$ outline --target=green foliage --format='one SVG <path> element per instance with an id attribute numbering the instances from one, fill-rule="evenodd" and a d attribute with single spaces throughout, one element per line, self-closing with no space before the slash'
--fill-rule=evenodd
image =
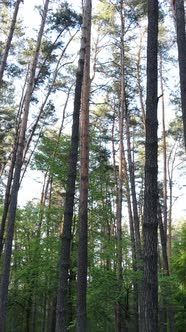
<path id="1" fill-rule="evenodd" d="M 57 260 L 59 248 L 59 218 L 58 220 L 58 224 L 54 226 L 51 218 L 49 219 L 46 214 L 43 220 L 41 218 L 41 207 L 28 203 L 24 209 L 18 211 L 17 216 L 15 236 L 15 241 L 13 251 L 13 266 L 10 285 L 8 319 L 10 327 L 13 321 L 16 331 L 20 331 L 22 326 L 23 330 L 27 331 L 27 323 L 24 317 L 28 317 L 30 323 L 33 304 L 34 302 L 36 306 L 37 321 L 38 331 L 44 314 L 41 307 L 41 304 L 44 299 L 55 297 L 57 286 Z"/>
<path id="2" fill-rule="evenodd" d="M 35 154 L 34 162 L 32 162 L 32 167 L 41 171 L 45 172 L 49 171 L 55 177 L 56 181 L 60 181 L 65 189 L 66 183 L 66 179 L 68 167 L 68 161 L 70 144 L 70 140 L 68 136 L 64 136 L 60 137 L 59 142 L 55 132 L 50 131 L 48 134 L 42 136 L 40 146 L 39 144 L 38 150 Z"/>
<path id="3" fill-rule="evenodd" d="M 87 302 L 88 300 L 88 309 L 89 331 L 95 332 L 102 331 L 114 331 L 114 312 L 117 296 L 117 280 L 115 272 L 111 270 L 106 270 L 105 268 L 95 267 L 91 271 L 91 276 L 88 289 Z"/>
<path id="4" fill-rule="evenodd" d="M 69 5 L 67 1 L 62 2 L 64 3 L 59 4 L 61 5 L 57 8 L 56 12 L 51 12 L 53 13 L 49 15 L 48 20 L 48 24 L 50 27 L 51 31 L 56 30 L 59 34 L 64 29 L 73 28 L 81 24 L 82 20 L 81 16 L 76 13 Z"/>
<path id="5" fill-rule="evenodd" d="M 174 240 L 172 260 L 171 259 L 172 272 L 174 279 L 174 302 L 175 306 L 176 326 L 176 331 L 181 332 L 183 331 L 186 325 L 186 228 L 185 221 L 183 221 L 183 224 L 181 228 L 174 236 Z"/>
<path id="6" fill-rule="evenodd" d="M 174 118 L 174 120 L 170 122 L 168 133 L 171 136 L 176 140 L 174 141 L 178 140 L 182 140 L 183 142 L 183 125 L 181 116 L 177 116 L 176 121 Z"/>

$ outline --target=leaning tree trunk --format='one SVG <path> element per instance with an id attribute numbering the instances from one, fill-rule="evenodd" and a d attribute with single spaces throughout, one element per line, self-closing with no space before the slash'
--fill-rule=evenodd
<path id="1" fill-rule="evenodd" d="M 158 144 L 157 131 L 158 124 L 157 115 L 157 105 L 158 101 L 157 90 L 157 64 L 158 42 L 158 0 L 148 0 L 148 29 L 147 52 L 147 89 L 146 112 L 146 134 L 145 157 L 145 179 L 144 202 L 144 222 L 143 226 L 144 244 L 144 273 L 143 296 L 142 325 L 143 323 L 142 332 L 153 332 L 158 331 L 158 281 L 157 276 L 158 272 L 157 267 L 157 228 L 158 224 L 157 215 L 157 202 L 158 198 L 157 181 L 158 166 L 157 157 Z"/>
<path id="2" fill-rule="evenodd" d="M 23 157 L 23 153 L 25 141 L 25 136 L 28 118 L 31 97 L 32 95 L 34 80 L 42 38 L 46 19 L 48 8 L 49 0 L 46 0 L 45 3 L 42 18 L 41 24 L 37 39 L 36 48 L 31 65 L 30 70 L 30 74 L 29 78 L 23 108 L 24 106 L 18 141 L 18 145 L 16 157 L 14 176 L 12 187 L 11 198 L 10 200 L 9 211 L 7 230 L 7 236 L 5 244 L 5 248 L 4 257 L 2 277 L 1 281 L 0 290 L 0 332 L 5 332 L 6 311 L 8 296 L 8 288 L 9 282 L 10 268 L 12 248 L 12 244 L 14 231 L 15 219 L 16 215 L 17 201 L 22 164 Z"/>
<path id="3" fill-rule="evenodd" d="M 88 253 L 88 181 L 89 159 L 89 106 L 90 84 L 90 56 L 91 34 L 91 19 L 92 1 L 90 0 L 86 0 L 84 8 L 87 22 L 87 26 L 86 41 L 87 42 L 86 49 L 85 62 L 83 82 L 82 97 L 82 102 L 80 122 L 80 199 L 79 216 L 79 227 L 78 260 L 77 287 L 78 294 L 77 303 L 77 332 L 87 332 L 87 316 L 86 301 L 87 279 Z"/>
<path id="4" fill-rule="evenodd" d="M 4 53 L 3 53 L 1 62 L 0 67 L 0 87 L 2 86 L 3 78 L 4 71 L 6 66 L 8 55 L 10 49 L 13 36 L 15 29 L 16 24 L 17 16 L 19 10 L 20 2 L 23 0 L 17 0 L 15 4 L 15 7 L 11 24 L 8 36 L 4 50 Z"/>
<path id="5" fill-rule="evenodd" d="M 67 302 L 68 284 L 70 265 L 70 249 L 72 234 L 72 223 L 73 215 L 74 199 L 75 189 L 76 173 L 78 152 L 79 132 L 79 118 L 81 103 L 81 97 L 83 78 L 85 57 L 87 45 L 86 40 L 86 35 L 88 26 L 87 13 L 87 6 L 85 5 L 84 17 L 83 18 L 82 32 L 80 53 L 77 73 L 76 76 L 76 81 L 74 102 L 73 121 L 72 129 L 71 146 L 71 150 L 69 160 L 69 171 L 67 181 L 67 188 L 65 206 L 64 216 L 63 231 L 62 237 L 60 258 L 59 271 L 59 282 L 57 298 L 56 315 L 56 332 L 67 332 Z"/>

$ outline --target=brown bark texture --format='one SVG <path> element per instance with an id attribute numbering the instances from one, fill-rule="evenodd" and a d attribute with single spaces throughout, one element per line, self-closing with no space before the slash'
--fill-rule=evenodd
<path id="1" fill-rule="evenodd" d="M 178 55 L 179 67 L 180 81 L 181 95 L 182 115 L 183 120 L 184 138 L 185 150 L 186 148 L 186 44 L 185 15 L 184 4 L 184 0 L 176 0 L 175 3 L 175 11 L 176 27 L 177 37 Z"/>
<path id="2" fill-rule="evenodd" d="M 157 181 L 158 164 L 157 161 L 157 151 L 158 147 L 157 130 L 158 125 L 157 116 L 157 104 L 158 100 L 157 91 L 157 64 L 158 42 L 158 0 L 148 0 L 148 28 L 147 51 L 147 88 L 146 111 L 146 134 L 145 157 L 145 178 L 144 201 L 144 222 L 143 226 L 144 248 L 144 272 L 143 295 L 142 324 L 141 328 L 143 332 L 158 332 L 158 281 L 157 276 L 158 272 L 157 267 L 157 228 L 158 224 L 157 215 L 157 202 L 158 198 Z"/>
<path id="3" fill-rule="evenodd" d="M 87 279 L 88 255 L 88 193 L 89 149 L 89 107 L 90 85 L 90 58 L 91 36 L 91 21 L 92 1 L 90 0 L 85 1 L 84 10 L 86 17 L 87 22 L 86 41 L 86 47 L 85 62 L 83 82 L 82 97 L 82 102 L 80 122 L 80 182 L 79 215 L 79 228 L 78 235 L 79 233 L 78 252 L 78 261 L 77 284 L 77 291 L 78 295 L 77 302 L 77 332 L 87 332 L 87 316 L 86 301 Z"/>

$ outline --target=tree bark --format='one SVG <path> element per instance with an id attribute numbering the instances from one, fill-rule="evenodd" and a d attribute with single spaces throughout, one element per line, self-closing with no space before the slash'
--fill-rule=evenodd
<path id="1" fill-rule="evenodd" d="M 11 193 L 11 189 L 13 177 L 13 173 L 15 164 L 16 156 L 17 143 L 15 142 L 13 150 L 12 157 L 9 170 L 7 182 L 5 194 L 4 204 L 2 217 L 0 229 L 0 258 L 2 255 L 4 243 L 4 236 L 6 223 L 8 212 L 10 201 Z"/>
<path id="2" fill-rule="evenodd" d="M 59 282 L 57 298 L 56 315 L 56 332 L 67 332 L 67 298 L 68 286 L 70 263 L 70 250 L 72 234 L 72 225 L 73 213 L 74 199 L 75 189 L 76 173 L 78 153 L 79 133 L 79 118 L 81 103 L 81 97 L 83 78 L 85 57 L 87 44 L 86 43 L 86 33 L 88 25 L 86 14 L 86 6 L 83 19 L 82 32 L 80 54 L 77 73 L 76 76 L 76 81 L 74 102 L 73 121 L 72 129 L 71 146 L 71 151 L 69 159 L 69 171 L 67 181 L 67 188 L 65 205 L 63 229 L 61 247 L 59 267 Z"/>
<path id="3" fill-rule="evenodd" d="M 180 79 L 181 95 L 182 115 L 183 120 L 184 138 L 185 150 L 186 148 L 186 42 L 185 17 L 184 4 L 184 0 L 176 0 L 174 5 L 175 11 L 176 27 L 177 37 L 178 53 L 179 69 Z"/>
<path id="4" fill-rule="evenodd" d="M 0 288 L 0 332 L 5 332 L 6 316 L 6 311 L 8 296 L 8 290 L 10 270 L 13 237 L 16 213 L 18 192 L 23 158 L 23 153 L 25 141 L 25 136 L 28 118 L 31 97 L 32 95 L 34 80 L 42 38 L 48 9 L 49 0 L 46 0 L 45 3 L 42 18 L 41 24 L 37 39 L 35 52 L 31 63 L 30 72 L 26 93 L 23 112 L 18 141 L 18 147 L 16 157 L 14 176 L 12 187 L 12 191 L 11 196 L 9 210 L 8 222 L 7 231 L 7 236 L 5 244 L 5 248 L 2 277 Z"/>
<path id="5" fill-rule="evenodd" d="M 158 146 L 157 129 L 158 125 L 157 116 L 157 105 L 158 101 L 157 90 L 157 64 L 158 42 L 158 0 L 148 0 L 148 28 L 147 51 L 147 89 L 146 112 L 146 134 L 145 157 L 145 179 L 144 202 L 144 222 L 143 226 L 144 246 L 144 276 L 143 293 L 142 328 L 143 332 L 154 332 L 158 331 L 158 281 L 157 276 L 158 272 L 157 267 L 157 228 L 158 224 L 157 215 L 157 202 L 158 198 L 157 181 L 157 174 L 158 170 L 157 155 Z"/>
<path id="6" fill-rule="evenodd" d="M 82 102 L 80 122 L 80 186 L 79 219 L 79 228 L 78 235 L 79 233 L 78 252 L 78 261 L 77 284 L 77 290 L 78 294 L 77 303 L 77 332 L 87 332 L 87 317 L 86 300 L 87 278 L 88 256 L 88 181 L 89 159 L 89 107 L 90 85 L 90 57 L 91 35 L 91 22 L 92 0 L 86 0 L 84 7 L 84 14 L 86 17 L 87 22 L 86 41 L 86 47 L 85 62 L 83 82 L 82 97 Z"/>

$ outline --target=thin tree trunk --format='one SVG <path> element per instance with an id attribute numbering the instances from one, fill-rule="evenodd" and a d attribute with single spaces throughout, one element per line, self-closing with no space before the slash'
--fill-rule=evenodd
<path id="1" fill-rule="evenodd" d="M 162 130 L 163 150 L 163 199 L 164 201 L 163 210 L 164 224 L 165 236 L 167 239 L 167 149 L 166 138 L 165 119 L 165 106 L 164 95 L 163 76 L 163 61 L 161 51 L 160 54 L 160 84 L 162 100 Z"/>
<path id="2" fill-rule="evenodd" d="M 137 84 L 139 96 L 140 106 L 141 106 L 142 116 L 144 128 L 145 130 L 145 119 L 146 117 L 145 112 L 145 108 L 143 95 L 143 91 L 141 81 L 140 67 L 141 63 L 141 51 L 143 43 L 142 44 L 143 38 L 143 34 L 141 34 L 140 38 L 140 42 L 139 49 L 137 55 L 137 62 L 136 66 L 137 72 Z"/>
<path id="3" fill-rule="evenodd" d="M 12 186 L 12 191 L 10 203 L 9 212 L 7 231 L 7 236 L 5 245 L 5 249 L 3 269 L 2 278 L 0 288 L 0 332 L 5 332 L 6 316 L 6 311 L 8 296 L 8 290 L 10 270 L 10 266 L 12 249 L 12 245 L 14 230 L 17 204 L 17 200 L 19 188 L 20 177 L 22 165 L 24 144 L 25 142 L 25 135 L 27 124 L 30 102 L 32 94 L 32 91 L 36 69 L 41 43 L 43 33 L 47 14 L 48 8 L 49 0 L 46 0 L 45 2 L 40 29 L 38 35 L 35 52 L 33 58 L 30 70 L 30 74 L 27 87 L 24 108 L 18 141 L 18 146 L 16 158 L 15 167 L 14 178 Z"/>
<path id="4" fill-rule="evenodd" d="M 136 247 L 137 263 L 140 271 L 142 269 L 141 267 L 142 253 L 141 248 L 140 229 L 140 225 L 138 211 L 138 207 L 136 195 L 135 175 L 134 172 L 134 160 L 132 160 L 132 158 L 131 139 L 130 135 L 129 118 L 128 109 L 127 104 L 125 108 L 126 112 L 125 114 L 126 132 L 127 143 L 128 159 L 128 165 L 130 178 L 130 182 L 132 198 L 133 215 L 134 221 L 135 240 L 136 244 Z"/>
<path id="5" fill-rule="evenodd" d="M 134 271 L 137 271 L 142 272 L 143 268 L 142 267 L 142 252 L 141 247 L 140 226 L 140 221 L 138 213 L 138 207 L 136 195 L 135 177 L 134 168 L 134 161 L 132 160 L 131 151 L 131 142 L 129 124 L 129 116 L 127 106 L 126 104 L 126 112 L 125 116 L 126 128 L 127 148 L 128 162 L 129 175 L 131 191 L 132 199 L 133 220 L 132 218 L 133 225 L 134 237 L 135 245 L 134 243 L 135 249 L 135 262 L 133 262 L 133 267 Z M 136 303 L 137 309 L 136 315 L 138 316 L 138 321 L 136 324 L 136 331 L 139 330 L 139 327 L 141 323 L 141 301 L 142 283 L 139 279 L 137 283 L 136 281 L 135 289 L 136 293 L 135 295 L 138 302 Z"/>
<path id="6" fill-rule="evenodd" d="M 40 133 L 33 149 L 32 150 L 28 158 L 26 158 L 30 146 L 30 142 L 31 143 L 36 129 L 41 116 L 43 112 L 41 112 L 41 108 L 40 107 L 40 111 L 36 120 L 32 128 L 31 133 L 27 141 L 27 144 L 24 150 L 24 154 L 23 159 L 24 161 L 27 160 L 25 164 L 25 166 L 22 172 L 22 173 L 20 181 L 20 186 L 31 160 L 34 153 L 40 140 L 40 135 L 43 131 L 43 128 L 41 128 Z M 72 86 L 70 86 L 64 106 L 63 111 L 62 119 L 60 127 L 56 144 L 56 146 L 52 155 L 52 158 L 55 158 L 61 135 L 64 123 L 66 110 L 68 103 Z"/>
<path id="7" fill-rule="evenodd" d="M 31 132 L 26 144 L 24 151 L 24 161 L 29 148 L 29 147 L 36 130 L 41 117 L 43 114 L 49 97 L 52 91 L 54 85 L 56 81 L 60 68 L 60 63 L 64 56 L 67 48 L 77 33 L 77 32 L 74 34 L 73 34 L 67 43 L 60 56 L 57 62 L 56 67 L 53 73 L 53 76 L 52 81 L 50 84 L 48 91 L 42 104 L 40 107 L 40 109 L 38 115 L 34 124 L 31 130 Z M 70 87 L 69 92 L 67 95 L 67 100 L 65 104 L 65 108 L 63 109 L 66 109 L 67 103 L 69 98 L 69 94 L 71 89 Z"/>
<path id="8" fill-rule="evenodd" d="M 166 275 L 168 276 L 169 274 L 169 266 L 168 262 L 167 247 L 167 241 L 166 237 L 165 228 L 163 224 L 162 216 L 161 207 L 159 200 L 158 201 L 158 221 L 160 232 L 160 236 L 162 249 L 163 267 L 164 270 Z"/>
<path id="9" fill-rule="evenodd" d="M 167 250 L 167 236 L 165 232 L 165 229 L 163 224 L 162 217 L 160 202 L 158 202 L 158 221 L 159 225 L 161 242 L 162 248 L 163 266 L 164 274 L 169 277 L 171 275 L 170 272 Z M 166 303 L 167 302 L 165 298 L 165 296 L 169 298 L 170 294 L 165 293 L 164 295 L 163 293 L 163 301 L 164 305 L 162 309 L 163 314 L 162 317 L 162 321 L 163 325 L 162 332 L 167 331 L 168 320 L 169 322 L 169 326 L 170 332 L 175 332 L 175 312 L 173 304 L 168 301 L 167 306 L 164 302 Z M 166 290 L 165 288 L 165 292 L 167 292 Z"/>
<path id="10" fill-rule="evenodd" d="M 158 42 L 158 0 L 148 0 L 148 28 L 147 51 L 147 89 L 146 112 L 146 135 L 145 158 L 145 181 L 144 204 L 144 221 L 143 225 L 144 245 L 144 277 L 143 290 L 142 331 L 145 332 L 158 332 L 158 281 L 157 276 L 158 272 L 157 267 L 157 228 L 158 224 L 157 215 L 157 202 L 158 198 L 157 181 L 158 166 L 157 159 L 158 142 L 157 133 L 158 122 L 157 119 L 157 105 L 158 101 L 157 90 L 157 64 Z"/>
<path id="11" fill-rule="evenodd" d="M 172 251 L 172 216 L 173 198 L 173 179 L 174 167 L 176 155 L 176 144 L 172 149 L 168 159 L 168 170 L 169 188 L 169 209 L 168 213 L 167 238 L 167 250 L 168 254 L 169 270 L 171 273 L 171 267 L 170 263 Z"/>
<path id="12" fill-rule="evenodd" d="M 11 189 L 13 177 L 13 173 L 15 164 L 16 156 L 16 142 L 15 144 L 12 157 L 9 171 L 8 176 L 6 188 L 5 195 L 3 212 L 2 216 L 0 232 L 0 257 L 1 257 L 3 249 L 4 242 L 4 238 L 5 228 L 8 212 L 10 201 L 11 193 Z"/>
<path id="13" fill-rule="evenodd" d="M 86 301 L 87 279 L 88 255 L 88 181 L 89 159 L 89 106 L 90 84 L 90 57 L 91 35 L 91 22 L 92 0 L 86 0 L 84 7 L 84 14 L 86 17 L 87 22 L 86 43 L 86 47 L 85 62 L 83 82 L 82 97 L 82 102 L 80 122 L 80 188 L 79 211 L 79 229 L 78 233 L 79 237 L 78 248 L 78 261 L 77 284 L 77 291 L 78 295 L 77 302 L 77 332 L 87 332 L 87 316 Z"/>
<path id="14" fill-rule="evenodd" d="M 121 37 L 120 35 L 120 68 L 121 72 L 120 81 L 120 106 L 118 120 L 119 118 L 119 164 L 118 185 L 117 208 L 117 268 L 118 290 L 118 300 L 116 306 L 116 314 L 117 332 L 122 332 L 127 331 L 126 323 L 122 308 L 122 299 L 121 297 L 123 285 L 123 281 L 122 258 L 122 213 L 123 191 L 123 182 L 124 178 L 123 173 L 123 162 L 124 154 L 123 135 L 123 131 L 125 107 L 125 85 L 124 62 L 124 39 L 125 27 L 124 6 L 124 2 L 125 1 L 121 0 L 119 9 L 120 11 Z"/>
<path id="15" fill-rule="evenodd" d="M 134 220 L 132 212 L 131 194 L 130 192 L 129 181 L 128 176 L 126 159 L 125 157 L 125 153 L 123 153 L 123 166 L 125 182 L 126 192 L 127 206 L 128 210 L 129 222 L 130 233 L 132 252 L 132 265 L 134 273 L 138 272 L 137 271 L 137 261 L 136 248 L 136 244 L 134 226 Z M 139 309 L 138 311 L 139 303 L 139 286 L 137 281 L 135 281 L 134 284 L 134 307 L 135 313 L 134 311 L 135 318 L 134 320 L 135 332 L 139 332 Z"/>
<path id="16" fill-rule="evenodd" d="M 183 122 L 184 136 L 185 150 L 186 148 L 186 44 L 185 15 L 184 4 L 184 0 L 177 0 L 174 2 L 176 25 L 177 38 L 178 52 L 179 69 L 180 77 L 181 97 L 182 112 Z"/>
<path id="17" fill-rule="evenodd" d="M 19 9 L 20 4 L 22 0 L 17 0 L 15 4 L 15 7 L 11 24 L 8 36 L 4 50 L 4 53 L 3 53 L 1 62 L 0 67 L 0 87 L 2 86 L 3 80 L 3 76 L 7 61 L 8 55 L 10 49 L 13 36 L 15 29 L 17 17 Z"/>
<path id="18" fill-rule="evenodd" d="M 78 153 L 79 131 L 79 118 L 81 103 L 81 97 L 83 77 L 84 67 L 86 48 L 86 31 L 88 22 L 87 22 L 85 14 L 83 18 L 82 32 L 80 53 L 77 73 L 76 76 L 76 81 L 74 102 L 73 121 L 72 129 L 71 146 L 71 150 L 69 160 L 69 171 L 67 181 L 67 188 L 65 204 L 64 219 L 62 238 L 61 247 L 59 267 L 59 283 L 57 296 L 56 317 L 56 332 L 67 332 L 67 300 L 68 284 L 70 264 L 70 249 L 72 234 L 72 223 L 73 215 L 74 199 L 75 189 L 76 173 Z"/>
<path id="19" fill-rule="evenodd" d="M 160 60 L 160 85 L 162 100 L 162 133 L 163 155 L 163 219 L 162 221 L 162 216 L 160 203 L 158 200 L 158 220 L 160 232 L 160 236 L 162 248 L 162 253 L 163 269 L 165 276 L 169 276 L 169 269 L 167 251 L 167 148 L 166 141 L 165 118 L 165 103 L 164 96 L 163 73 L 163 61 L 162 57 L 161 48 L 159 54 Z M 167 311 L 166 298 L 167 294 L 165 294 L 164 286 L 162 286 L 162 305 L 160 318 L 160 328 L 162 332 L 166 332 L 167 330 L 167 326 L 168 322 L 167 317 Z"/>
<path id="20" fill-rule="evenodd" d="M 18 145 L 19 132 L 19 128 L 21 120 L 21 114 L 22 104 L 24 97 L 24 92 L 28 75 L 28 71 L 27 71 L 21 97 L 17 114 L 16 123 L 16 131 L 15 135 L 13 148 L 11 154 L 12 154 L 11 159 L 10 167 L 9 169 L 7 182 L 5 194 L 3 211 L 0 229 L 0 257 L 1 257 L 3 249 L 3 245 L 6 222 L 9 208 L 11 194 L 11 190 L 13 177 L 14 170 Z"/>

